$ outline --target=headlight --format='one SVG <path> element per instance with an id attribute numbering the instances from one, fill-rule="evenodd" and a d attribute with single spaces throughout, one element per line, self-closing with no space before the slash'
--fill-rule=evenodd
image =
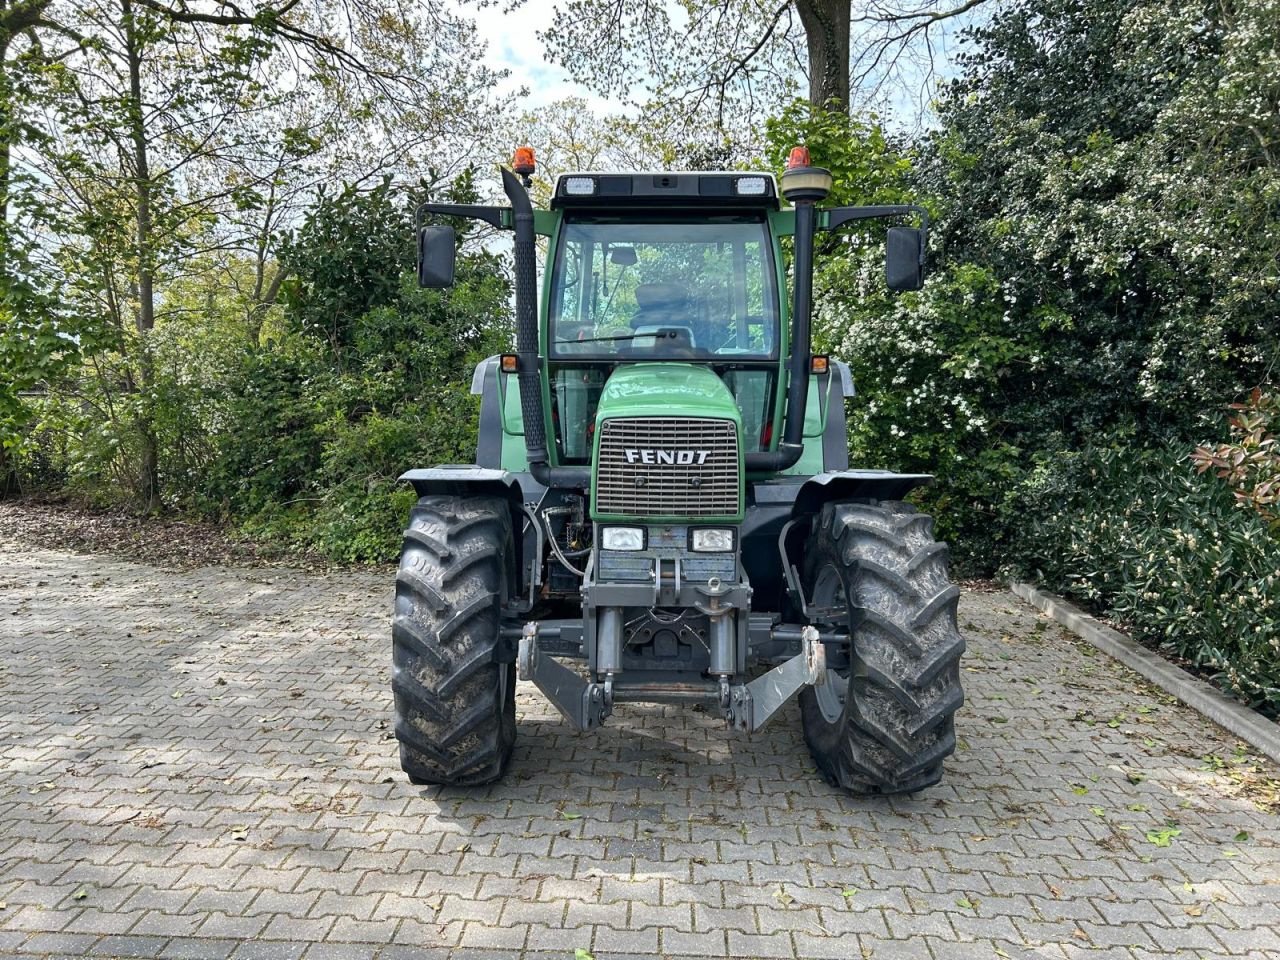
<path id="1" fill-rule="evenodd" d="M 692 531 L 691 547 L 694 552 L 728 552 L 734 550 L 734 531 L 730 529 L 696 529 Z"/>
<path id="2" fill-rule="evenodd" d="M 643 528 L 615 527 L 603 527 L 601 534 L 601 544 L 604 549 L 623 551 L 638 551 L 644 549 L 645 534 Z"/>

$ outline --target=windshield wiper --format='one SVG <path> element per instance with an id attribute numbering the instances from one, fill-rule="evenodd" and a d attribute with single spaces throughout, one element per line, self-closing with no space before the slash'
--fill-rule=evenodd
<path id="1" fill-rule="evenodd" d="M 598 342 L 629 341 L 649 338 L 660 339 L 664 338 L 677 339 L 680 331 L 674 330 L 660 330 L 658 331 L 637 334 L 617 335 L 577 339 L 564 340 L 556 339 L 555 344 L 593 343 Z"/>

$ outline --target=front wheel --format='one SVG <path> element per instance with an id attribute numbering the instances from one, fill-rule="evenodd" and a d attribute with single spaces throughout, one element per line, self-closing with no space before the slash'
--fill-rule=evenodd
<path id="1" fill-rule="evenodd" d="M 804 738 L 820 771 L 830 783 L 857 794 L 911 793 L 940 781 L 943 761 L 955 748 L 954 715 L 963 702 L 958 662 L 966 646 L 955 622 L 959 591 L 947 578 L 947 545 L 933 540 L 931 519 L 903 502 L 826 504 L 818 515 L 806 545 L 805 586 L 814 620 L 848 630 L 853 641 L 845 657 L 831 655 L 826 683 L 800 693 Z"/>
<path id="2" fill-rule="evenodd" d="M 502 499 L 426 496 L 413 508 L 403 545 L 397 577 L 392 633 L 395 727 L 403 769 L 414 784 L 475 785 L 496 781 L 504 774 L 515 740 L 515 668 L 500 656 L 501 610 L 515 577 L 511 568 L 513 536 L 509 509 Z"/>

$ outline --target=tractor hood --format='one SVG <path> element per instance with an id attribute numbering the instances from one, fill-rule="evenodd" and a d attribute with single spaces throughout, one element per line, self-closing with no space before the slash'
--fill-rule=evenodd
<path id="1" fill-rule="evenodd" d="M 619 366 L 604 386 L 597 408 L 593 465 L 592 515 L 595 520 L 625 520 L 657 523 L 740 522 L 743 515 L 743 463 L 739 448 L 742 418 L 731 393 L 716 373 L 704 366 L 677 362 L 651 362 Z"/>
<path id="2" fill-rule="evenodd" d="M 602 420 L 614 417 L 700 417 L 730 419 L 740 428 L 741 415 L 731 393 L 717 374 L 703 365 L 672 362 L 631 364 L 618 367 L 606 383 L 598 405 L 596 421 L 597 436 Z"/>

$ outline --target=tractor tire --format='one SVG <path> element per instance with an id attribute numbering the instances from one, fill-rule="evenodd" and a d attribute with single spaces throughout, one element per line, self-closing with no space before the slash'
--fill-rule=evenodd
<path id="1" fill-rule="evenodd" d="M 931 519 L 903 502 L 826 504 L 816 518 L 806 546 L 805 589 L 814 622 L 848 629 L 853 641 L 847 658 L 838 658 L 829 647 L 826 684 L 803 689 L 800 698 L 804 738 L 822 775 L 830 783 L 858 795 L 912 793 L 940 782 L 944 759 L 955 750 L 954 715 L 963 702 L 959 664 L 966 645 L 955 620 L 960 590 L 947 579 L 947 546 L 933 539 Z"/>
<path id="2" fill-rule="evenodd" d="M 392 626 L 393 654 L 392 686 L 395 706 L 395 734 L 400 743 L 401 766 L 413 784 L 478 785 L 498 781 L 508 765 L 516 736 L 514 663 L 501 662 L 501 608 L 514 584 L 512 527 L 508 505 L 502 499 L 426 496 L 412 509 L 400 556 Z"/>

